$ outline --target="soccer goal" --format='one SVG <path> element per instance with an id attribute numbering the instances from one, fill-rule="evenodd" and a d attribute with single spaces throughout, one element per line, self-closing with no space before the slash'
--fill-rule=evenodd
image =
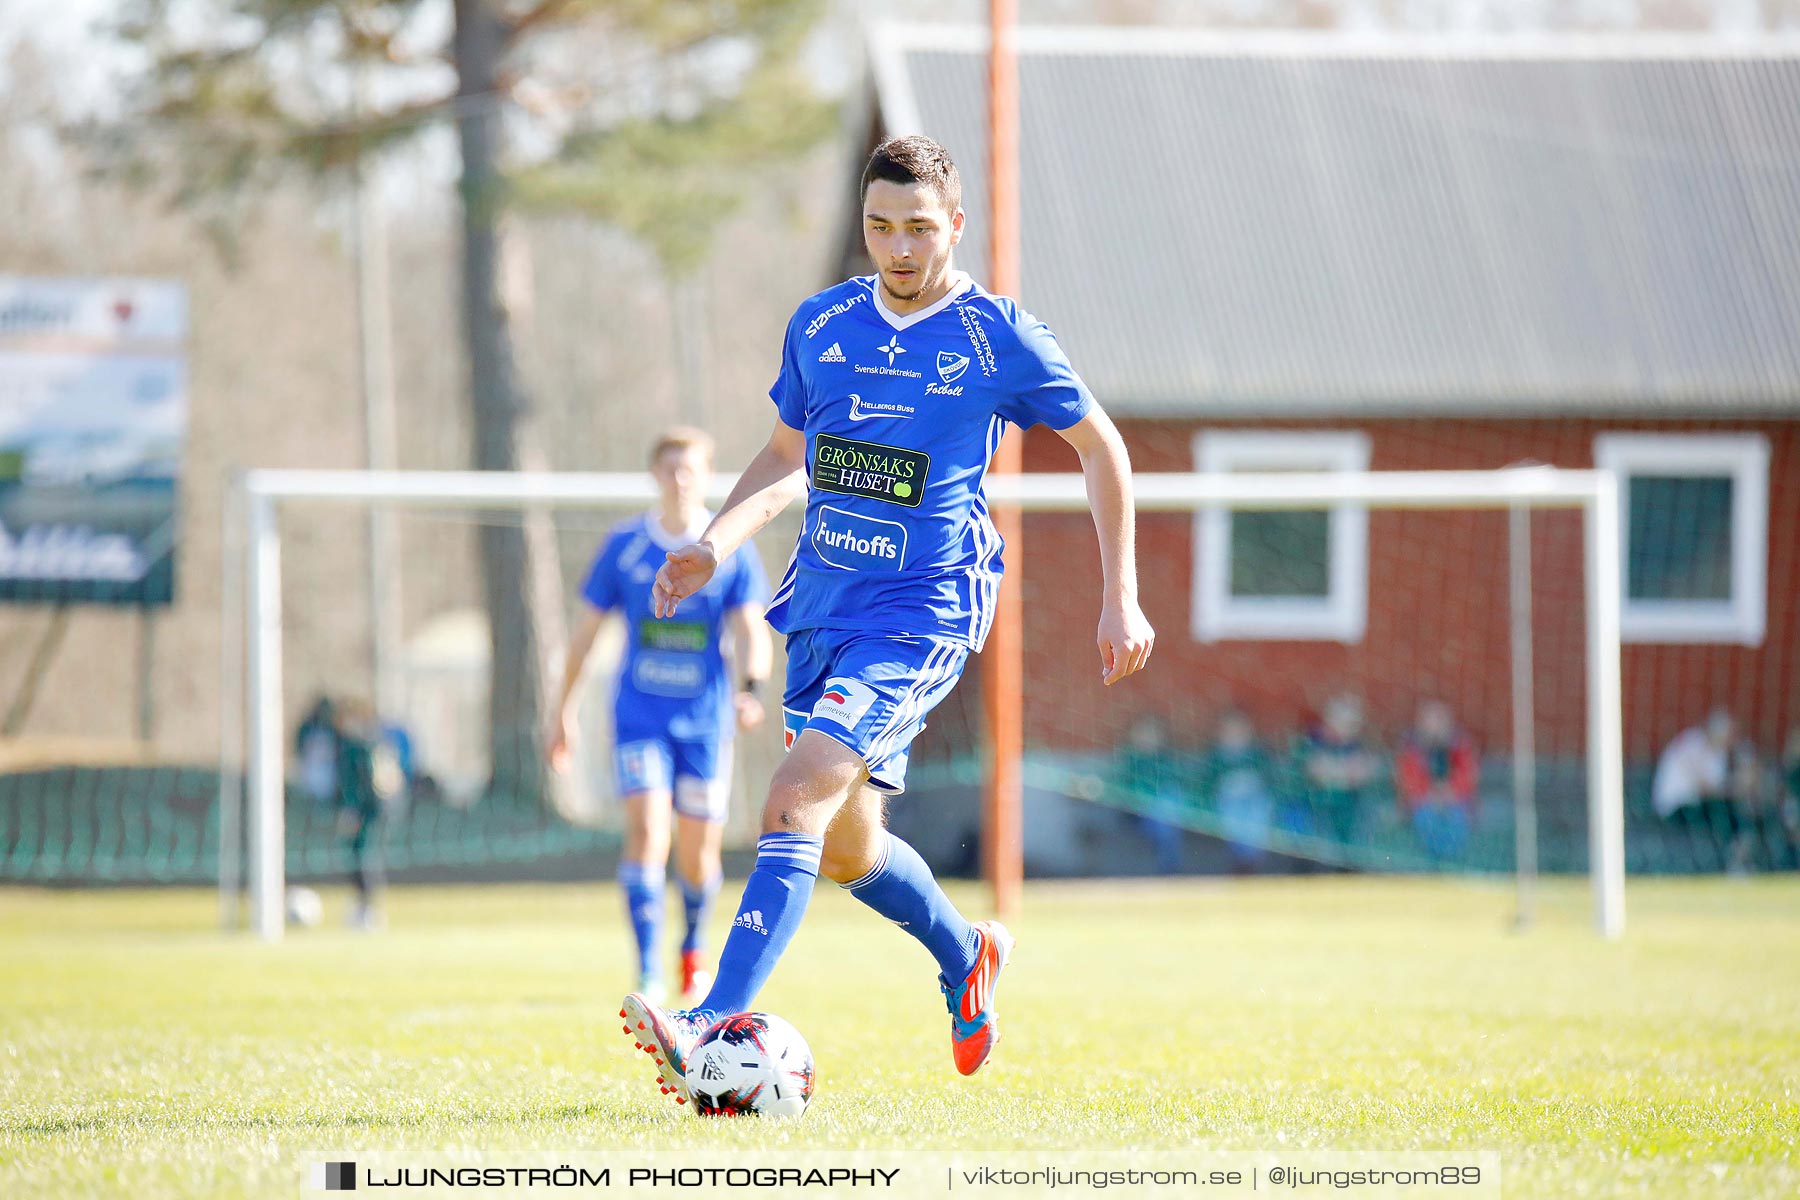
<path id="1" fill-rule="evenodd" d="M 972 668 L 917 747 L 899 827 L 937 862 L 971 862 L 980 804 L 967 801 L 992 763 L 984 753 L 982 704 L 1014 705 L 1024 728 L 1024 860 L 1030 873 L 1449 871 L 1516 877 L 1525 918 L 1538 869 L 1591 876 L 1596 927 L 1608 938 L 1622 933 L 1625 823 L 1620 653 L 1621 532 L 1617 483 L 1610 472 L 1527 467 L 1468 471 L 1267 470 L 1246 444 L 1233 469 L 1138 474 L 1140 592 L 1159 639 L 1150 671 L 1118 688 L 1100 689 L 1091 646 L 1100 585 L 1083 478 L 1069 473 L 991 478 L 990 500 L 1023 510 L 1023 559 L 1008 575 L 1023 591 L 1023 686 L 1015 696 L 982 697 Z M 412 798 L 387 829 L 389 865 L 475 877 L 496 864 L 545 864 L 617 838 L 607 807 L 603 697 L 584 704 L 587 756 L 567 781 L 546 780 L 520 763 L 540 729 L 500 727 L 540 708 L 498 700 L 478 559 L 494 530 L 539 542 L 558 567 L 564 620 L 594 547 L 610 526 L 649 507 L 655 493 L 648 475 L 255 470 L 242 476 L 227 507 L 219 883 L 228 924 L 247 890 L 249 926 L 267 940 L 281 937 L 288 877 L 331 877 L 338 869 L 328 813 L 306 799 L 292 750 L 311 695 L 363 690 L 407 732 Z M 739 820 L 780 753 L 779 737 L 739 738 Z M 367 543 L 392 546 L 400 585 L 388 636 L 368 583 Z M 558 676 L 564 633 L 553 616 L 536 629 L 542 674 L 515 676 L 514 689 Z M 760 538 L 768 573 L 777 577 L 800 529 L 797 511 Z M 363 534 L 374 512 L 404 525 L 381 540 Z"/>

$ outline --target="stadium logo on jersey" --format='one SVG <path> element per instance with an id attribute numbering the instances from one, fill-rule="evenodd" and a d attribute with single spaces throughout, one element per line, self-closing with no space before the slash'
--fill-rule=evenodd
<path id="1" fill-rule="evenodd" d="M 764 918 L 760 910 L 754 910 L 738 914 L 733 923 L 734 927 L 742 927 L 764 936 L 768 936 L 768 931 L 764 924 Z"/>
<path id="2" fill-rule="evenodd" d="M 904 347 L 899 346 L 897 334 L 893 334 L 887 343 L 877 348 L 877 352 L 883 352 L 887 354 L 888 366 L 893 367 L 896 356 L 907 353 Z"/>
<path id="3" fill-rule="evenodd" d="M 842 363 L 846 361 L 846 357 L 842 351 L 840 343 L 835 342 L 818 356 L 819 363 Z"/>
<path id="4" fill-rule="evenodd" d="M 968 306 L 959 304 L 957 308 L 958 314 L 973 347 L 976 360 L 979 364 L 984 377 L 991 377 L 996 373 L 997 369 L 993 352 L 985 332 L 982 328 L 979 320 Z"/>
<path id="5" fill-rule="evenodd" d="M 847 730 L 853 730 L 861 721 L 875 701 L 877 695 L 871 687 L 859 681 L 840 677 L 827 679 L 824 689 L 811 714 L 811 720 L 826 720 L 840 725 Z"/>
<path id="6" fill-rule="evenodd" d="M 868 298 L 870 293 L 864 291 L 854 295 L 817 314 L 806 327 L 805 334 L 809 339 L 817 334 L 830 320 L 854 307 Z"/>
<path id="7" fill-rule="evenodd" d="M 939 350 L 937 357 L 937 370 L 941 380 L 946 383 L 952 383 L 962 375 L 969 365 L 970 360 L 967 356 L 959 355 L 949 351 Z"/>
<path id="8" fill-rule="evenodd" d="M 822 561 L 845 570 L 878 569 L 899 569 L 905 565 L 906 531 L 904 526 L 896 522 L 860 516 L 828 505 L 820 508 L 812 539 L 814 550 Z"/>
<path id="9" fill-rule="evenodd" d="M 818 433 L 814 440 L 812 486 L 823 491 L 866 497 L 911 508 L 921 505 L 930 467 L 929 455 L 919 451 Z"/>
<path id="10" fill-rule="evenodd" d="M 917 411 L 911 406 L 895 402 L 874 402 L 864 401 L 858 393 L 849 395 L 851 400 L 850 419 L 856 421 L 885 417 L 898 418 L 911 418 Z"/>

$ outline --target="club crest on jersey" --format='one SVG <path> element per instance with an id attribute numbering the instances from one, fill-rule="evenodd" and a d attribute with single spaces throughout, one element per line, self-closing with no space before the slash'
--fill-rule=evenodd
<path id="1" fill-rule="evenodd" d="M 860 681 L 841 677 L 834 677 L 827 680 L 822 693 L 811 714 L 811 719 L 830 721 L 852 731 L 861 721 L 875 701 L 876 695 L 873 689 Z"/>
<path id="2" fill-rule="evenodd" d="M 968 356 L 956 354 L 950 351 L 940 350 L 937 356 L 936 367 L 941 380 L 945 383 L 952 383 L 964 373 L 971 362 Z"/>

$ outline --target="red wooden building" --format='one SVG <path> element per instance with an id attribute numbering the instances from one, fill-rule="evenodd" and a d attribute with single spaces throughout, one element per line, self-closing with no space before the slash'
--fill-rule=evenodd
<path id="1" fill-rule="evenodd" d="M 1527 461 L 1621 472 L 1627 523 L 1624 678 L 1627 757 L 1639 765 L 1715 704 L 1730 707 L 1765 754 L 1778 753 L 1800 713 L 1800 191 L 1800 43 L 1645 37 L 1485 44 L 1029 27 L 1021 32 L 1023 302 L 1053 327 L 1079 370 L 1123 427 L 1139 471 L 1494 468 Z M 1096 549 L 1086 515 L 1029 517 L 1024 558 L 1028 744 L 1068 749 L 1113 747 L 1140 712 L 1159 713 L 1180 740 L 1197 740 L 1225 706 L 1244 707 L 1270 735 L 1298 726 L 1330 693 L 1359 693 L 1383 736 L 1400 730 L 1422 698 L 1445 698 L 1484 747 L 1502 750 L 1511 733 L 1508 519 L 1505 513 L 1344 511 L 1309 514 L 1150 515 L 1140 520 L 1140 585 L 1160 638 L 1152 671 L 1125 689 L 1102 690 L 1089 655 L 1098 603 Z M 958 156 L 970 221 L 958 264 L 982 278 L 985 237 L 984 43 L 976 31 L 886 26 L 873 34 L 870 134 L 924 131 Z M 1580 754 L 1584 730 L 1581 518 L 1544 512 L 1532 526 L 1534 697 L 1541 752 Z M 1026 441 L 1027 470 L 1073 470 L 1074 456 L 1052 432 L 1035 430 Z M 854 218 L 845 234 L 845 272 L 867 272 Z"/>

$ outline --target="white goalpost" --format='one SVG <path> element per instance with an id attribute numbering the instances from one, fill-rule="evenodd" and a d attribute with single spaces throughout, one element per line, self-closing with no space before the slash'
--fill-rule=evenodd
<path id="1" fill-rule="evenodd" d="M 265 940 L 280 940 L 285 926 L 284 808 L 287 740 L 283 712 L 282 563 L 277 511 L 295 504 L 375 505 L 435 510 L 616 508 L 623 505 L 649 506 L 657 492 L 648 474 L 256 470 L 237 477 L 224 507 L 219 883 L 222 921 L 237 924 L 240 893 L 248 890 L 250 930 Z M 1518 466 L 1499 470 L 1305 473 L 1143 473 L 1134 479 L 1139 512 L 1196 512 L 1209 507 L 1249 511 L 1306 510 L 1342 504 L 1378 509 L 1510 511 L 1515 514 L 1513 536 L 1494 550 L 1514 557 L 1514 687 L 1530 680 L 1529 584 L 1518 587 L 1520 547 L 1528 564 L 1529 540 L 1518 533 L 1524 516 L 1536 508 L 1580 511 L 1584 530 L 1587 844 L 1595 926 L 1603 937 L 1618 938 L 1624 929 L 1624 827 L 1622 705 L 1620 668 L 1622 545 L 1617 478 L 1611 472 Z M 1086 483 L 1078 473 L 990 477 L 987 492 L 994 506 L 1014 505 L 1026 512 L 1079 512 L 1087 509 Z M 1521 799 L 1519 875 L 1523 914 L 1535 858 L 1521 844 L 1530 825 L 1529 785 L 1515 762 L 1515 787 Z M 1529 766 L 1532 720 L 1529 700 L 1514 705 L 1514 748 Z M 721 501 L 735 479 L 719 476 L 711 500 Z M 1521 591 L 1526 615 L 1520 637 Z"/>

